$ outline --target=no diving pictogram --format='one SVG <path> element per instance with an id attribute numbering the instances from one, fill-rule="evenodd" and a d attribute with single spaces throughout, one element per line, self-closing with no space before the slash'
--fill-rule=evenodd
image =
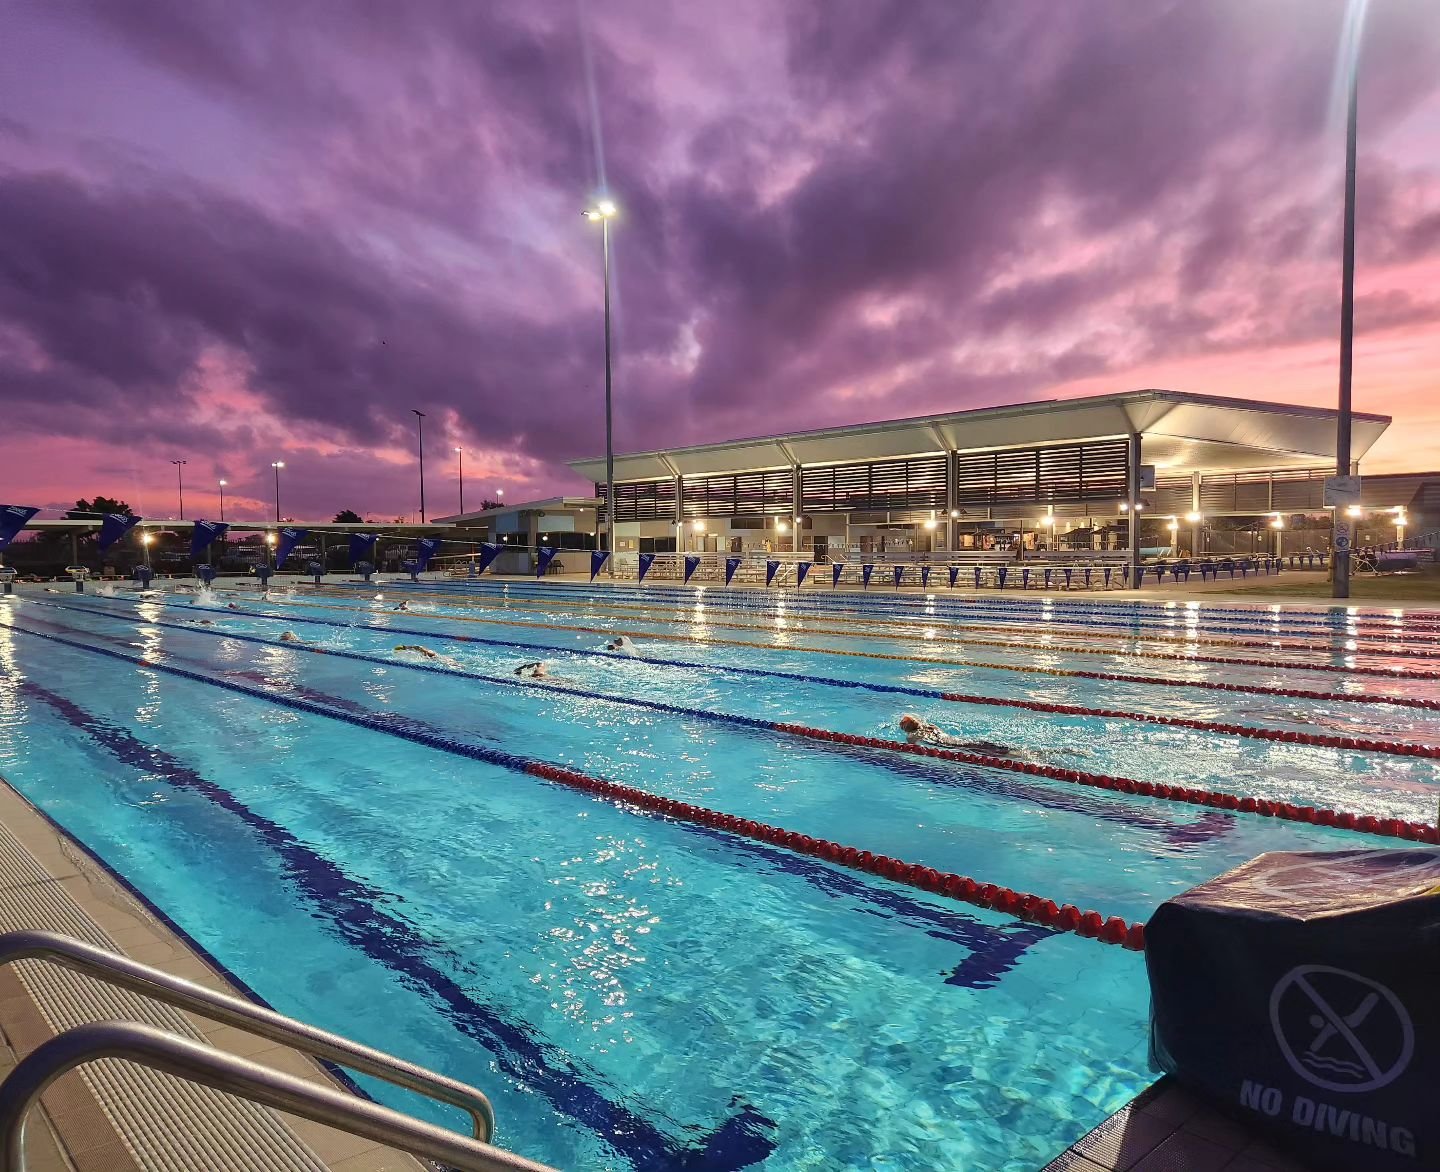
<path id="1" fill-rule="evenodd" d="M 1270 999 L 1270 1018 L 1275 1037 L 1291 1070 L 1313 1085 L 1332 1091 L 1354 1093 L 1377 1090 L 1391 1083 L 1405 1071 L 1414 1053 L 1414 1032 L 1410 1014 L 1389 988 L 1362 975 L 1323 965 L 1302 965 L 1291 970 L 1276 984 Z"/>

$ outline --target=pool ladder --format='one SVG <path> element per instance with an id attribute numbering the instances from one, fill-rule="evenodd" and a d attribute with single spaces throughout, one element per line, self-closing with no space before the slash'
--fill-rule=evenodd
<path id="1" fill-rule="evenodd" d="M 45 961 L 261 1037 L 460 1108 L 470 1116 L 473 1138 L 442 1128 L 352 1094 L 289 1075 L 153 1026 L 117 1021 L 82 1024 L 47 1040 L 22 1059 L 0 1085 L 0 1172 L 24 1172 L 23 1136 L 26 1118 L 35 1099 L 54 1081 L 79 1065 L 105 1058 L 129 1061 L 466 1172 L 554 1172 L 547 1167 L 492 1146 L 494 1114 L 486 1095 L 472 1086 L 233 996 L 220 993 L 76 939 L 43 931 L 0 933 L 0 965 L 26 959 Z"/>

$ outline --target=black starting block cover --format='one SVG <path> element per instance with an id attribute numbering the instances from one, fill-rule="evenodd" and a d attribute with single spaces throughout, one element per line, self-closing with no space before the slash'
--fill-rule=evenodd
<path id="1" fill-rule="evenodd" d="M 1264 1131 L 1275 1143 L 1317 1170 L 1384 1172 L 1440 1168 L 1440 849 L 1425 848 L 1267 854 L 1163 904 L 1146 926 L 1146 957 L 1152 995 L 1151 1051 L 1154 1064 L 1211 1101 Z"/>

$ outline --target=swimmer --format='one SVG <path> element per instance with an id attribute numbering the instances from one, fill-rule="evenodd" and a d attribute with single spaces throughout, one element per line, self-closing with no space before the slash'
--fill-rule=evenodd
<path id="1" fill-rule="evenodd" d="M 439 655 L 430 649 L 419 645 L 398 645 L 393 649 L 397 653 L 413 653 L 418 654 L 430 660 L 436 660 L 441 658 Z"/>
<path id="2" fill-rule="evenodd" d="M 292 631 L 287 630 L 278 637 L 280 642 L 303 644 L 305 642 L 301 638 Z"/>
<path id="3" fill-rule="evenodd" d="M 605 645 L 605 650 L 611 652 L 621 652 L 629 654 L 634 654 L 636 650 L 635 644 L 628 636 L 620 635 Z"/>
<path id="4" fill-rule="evenodd" d="M 402 600 L 402 602 L 390 609 L 395 612 L 409 612 L 408 602 Z"/>
<path id="5" fill-rule="evenodd" d="M 938 726 L 911 713 L 904 713 L 899 720 L 899 726 L 910 745 L 929 744 L 939 747 L 961 749 L 997 756 L 1016 756 L 1017 752 L 1013 747 L 986 741 L 967 741 L 944 732 Z"/>
<path id="6" fill-rule="evenodd" d="M 207 619 L 201 619 L 197 620 L 190 620 L 190 625 L 200 625 L 209 626 L 214 625 L 212 621 Z"/>
<path id="7" fill-rule="evenodd" d="M 536 661 L 524 664 L 515 669 L 514 675 L 536 679 L 549 678 L 543 661 Z"/>
<path id="8" fill-rule="evenodd" d="M 227 604 L 227 609 L 236 610 L 240 609 L 236 603 L 231 602 Z"/>

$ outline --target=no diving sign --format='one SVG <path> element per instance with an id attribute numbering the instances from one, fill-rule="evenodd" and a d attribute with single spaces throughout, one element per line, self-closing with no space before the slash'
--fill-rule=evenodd
<path id="1" fill-rule="evenodd" d="M 1322 965 L 1302 965 L 1291 970 L 1276 984 L 1270 999 L 1271 1025 L 1284 1058 L 1295 1073 L 1316 1087 L 1340 1093 L 1358 1093 L 1376 1090 L 1395 1081 L 1406 1071 L 1414 1052 L 1414 1029 L 1409 1013 L 1392 991 L 1383 984 L 1346 970 Z"/>

